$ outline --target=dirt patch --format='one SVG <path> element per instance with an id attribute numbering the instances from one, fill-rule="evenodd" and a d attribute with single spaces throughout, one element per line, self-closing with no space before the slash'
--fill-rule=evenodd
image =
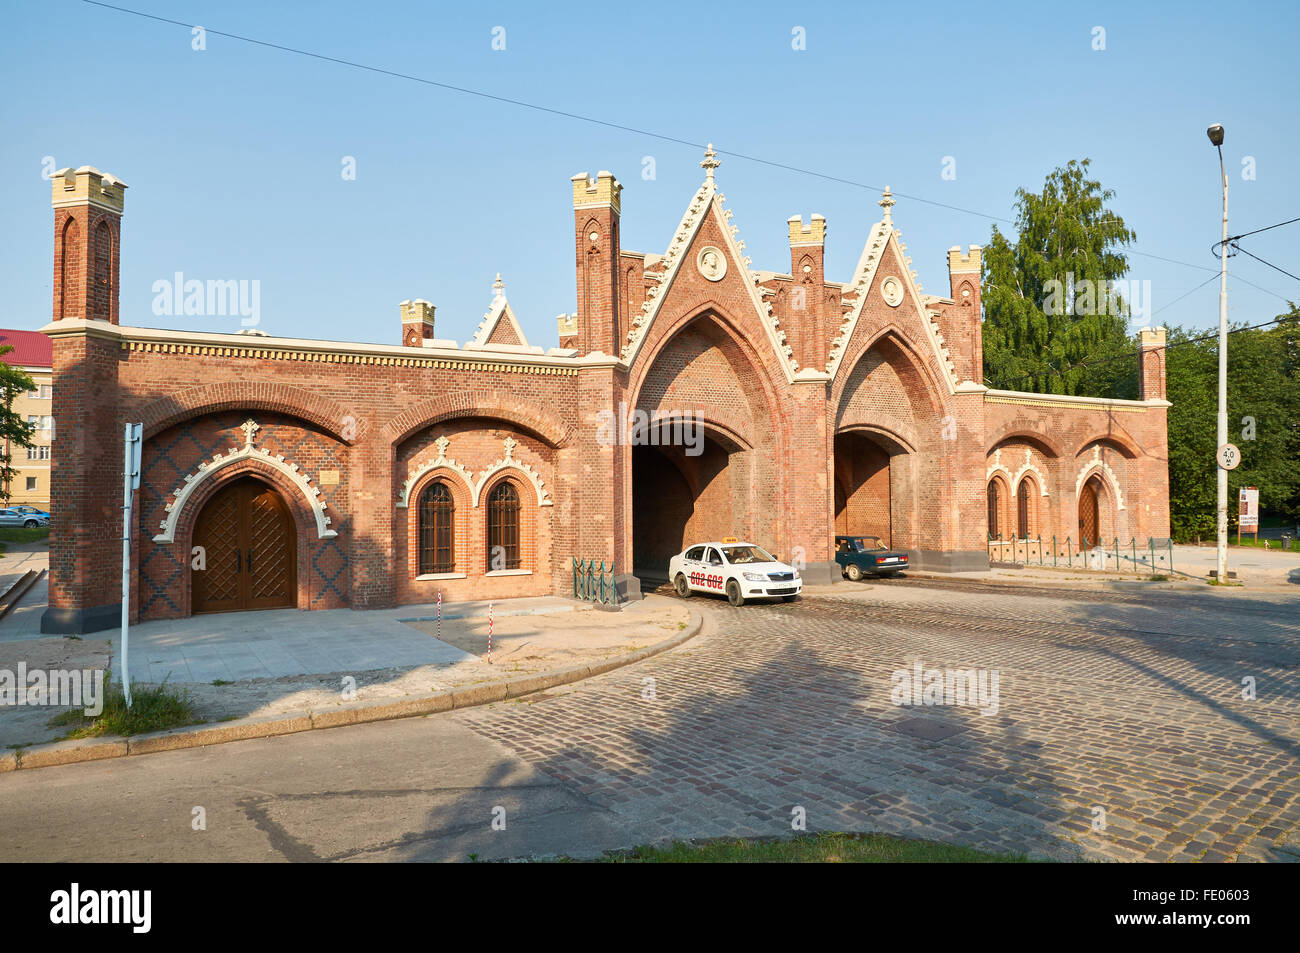
<path id="1" fill-rule="evenodd" d="M 17 675 L 21 662 L 27 671 L 107 671 L 111 659 L 112 645 L 110 640 L 54 637 L 0 642 L 0 670 Z M 3 704 L 0 708 L 0 751 L 15 746 L 43 743 L 61 737 L 69 730 L 66 726 L 50 727 L 49 722 L 55 715 L 70 710 L 70 706 L 25 705 Z"/>

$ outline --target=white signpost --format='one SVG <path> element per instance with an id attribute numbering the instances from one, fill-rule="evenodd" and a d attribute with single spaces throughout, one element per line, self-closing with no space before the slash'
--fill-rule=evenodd
<path id="1" fill-rule="evenodd" d="M 124 497 L 123 512 L 124 516 L 122 574 L 121 637 L 121 677 L 126 704 L 129 709 L 132 704 L 128 657 L 128 632 L 130 605 L 131 547 L 131 534 L 134 492 L 140 486 L 140 474 L 142 439 L 142 423 L 126 423 L 124 433 Z"/>

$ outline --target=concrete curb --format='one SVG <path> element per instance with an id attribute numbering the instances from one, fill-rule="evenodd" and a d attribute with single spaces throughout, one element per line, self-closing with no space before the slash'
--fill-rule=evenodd
<path id="1" fill-rule="evenodd" d="M 913 572 L 908 573 L 909 578 L 932 579 L 953 582 L 970 582 L 974 584 L 1026 588 L 1085 589 L 1114 591 L 1118 587 L 1122 589 L 1165 589 L 1191 590 L 1204 588 L 1204 583 L 1194 579 L 1173 579 L 1157 582 L 1139 578 L 1108 577 L 1096 579 L 1033 577 L 1019 579 L 1002 577 L 974 579 L 956 578 L 939 573 Z M 1062 573 L 1071 571 L 1065 568 Z"/>
<path id="2" fill-rule="evenodd" d="M 243 719 L 123 738 L 90 738 L 36 745 L 0 755 L 0 773 L 213 745 L 328 728 L 428 715 L 513 699 L 561 685 L 570 684 L 632 664 L 676 648 L 698 635 L 703 625 L 703 617 L 692 609 L 687 627 L 675 636 L 645 648 L 589 665 L 571 667 L 520 678 L 496 681 L 435 693 L 427 697 L 344 707 L 322 712 L 310 711 Z"/>

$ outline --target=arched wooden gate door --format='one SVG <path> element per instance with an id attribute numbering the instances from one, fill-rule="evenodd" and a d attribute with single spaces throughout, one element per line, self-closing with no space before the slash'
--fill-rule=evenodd
<path id="1" fill-rule="evenodd" d="M 192 545 L 204 547 L 204 569 L 191 568 L 193 613 L 202 613 L 290 607 L 296 606 L 296 539 L 293 520 L 285 501 L 276 490 L 258 480 L 248 477 L 236 480 L 213 496 L 198 515 Z"/>

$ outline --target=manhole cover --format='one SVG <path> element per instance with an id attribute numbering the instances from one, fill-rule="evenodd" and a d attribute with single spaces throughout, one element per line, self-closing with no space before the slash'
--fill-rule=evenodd
<path id="1" fill-rule="evenodd" d="M 894 726 L 894 730 L 907 736 L 929 741 L 940 741 L 960 732 L 966 730 L 963 726 L 930 718 L 914 717 L 899 722 Z"/>

